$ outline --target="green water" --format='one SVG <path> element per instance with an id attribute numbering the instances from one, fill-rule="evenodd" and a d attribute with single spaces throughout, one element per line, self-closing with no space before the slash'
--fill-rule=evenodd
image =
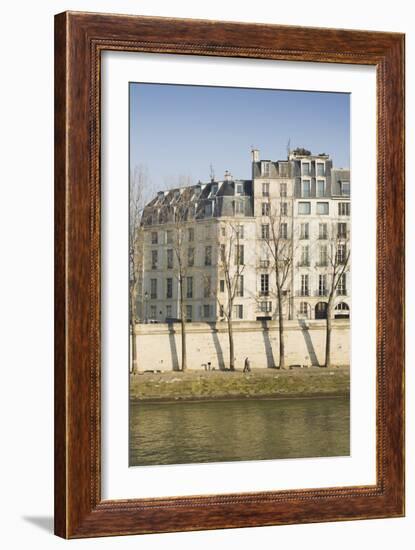
<path id="1" fill-rule="evenodd" d="M 214 462 L 308 457 L 341 456 L 349 455 L 350 445 L 349 399 L 344 397 L 332 398 L 290 399 L 255 399 L 201 402 L 155 403 L 132 403 L 130 409 L 130 466 L 146 465 Z"/>

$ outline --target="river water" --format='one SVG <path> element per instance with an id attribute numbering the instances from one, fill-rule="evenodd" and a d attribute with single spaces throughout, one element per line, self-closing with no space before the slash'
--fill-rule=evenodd
<path id="1" fill-rule="evenodd" d="M 350 428 L 349 399 L 345 397 L 330 398 L 278 399 L 254 399 L 200 402 L 146 403 L 138 402 L 132 403 L 130 409 L 130 466 L 192 463 L 330 456 L 348 456 L 350 448 Z"/>

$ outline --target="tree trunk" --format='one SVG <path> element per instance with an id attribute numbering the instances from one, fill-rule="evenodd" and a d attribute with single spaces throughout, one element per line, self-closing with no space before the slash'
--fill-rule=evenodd
<path id="1" fill-rule="evenodd" d="M 279 334 L 279 369 L 285 369 L 285 352 L 284 331 L 284 322 L 283 315 L 282 300 L 281 291 L 278 287 L 278 302 Z"/>
<path id="2" fill-rule="evenodd" d="M 187 364 L 186 343 L 186 337 L 185 324 L 186 324 L 184 308 L 183 283 L 183 279 L 181 276 L 180 283 L 180 300 L 181 322 L 181 370 L 184 371 L 187 369 Z"/>
<path id="3" fill-rule="evenodd" d="M 331 365 L 331 333 L 332 329 L 331 308 L 331 302 L 329 301 L 327 306 L 326 329 L 326 334 L 325 357 L 325 367 L 330 369 Z"/>
<path id="4" fill-rule="evenodd" d="M 233 371 L 235 370 L 234 346 L 233 333 L 232 320 L 229 316 L 228 319 L 228 332 L 229 340 L 230 366 L 230 370 Z"/>
<path id="5" fill-rule="evenodd" d="M 131 339 L 132 345 L 131 344 L 132 356 L 132 374 L 134 375 L 138 374 L 137 350 L 136 342 L 135 330 L 135 324 L 134 319 L 131 324 L 131 335 L 132 341 Z"/>

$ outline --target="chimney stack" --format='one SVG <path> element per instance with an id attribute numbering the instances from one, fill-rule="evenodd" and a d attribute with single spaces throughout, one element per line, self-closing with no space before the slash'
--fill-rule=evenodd
<path id="1" fill-rule="evenodd" d="M 251 154 L 252 162 L 258 162 L 259 160 L 259 150 L 256 148 L 252 148 L 251 150 Z"/>

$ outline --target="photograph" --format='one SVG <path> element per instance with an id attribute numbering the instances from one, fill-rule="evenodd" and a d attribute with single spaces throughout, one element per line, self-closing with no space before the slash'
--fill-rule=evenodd
<path id="1" fill-rule="evenodd" d="M 350 93 L 129 82 L 129 259 L 129 333 L 130 351 L 129 378 L 129 467 L 157 465 L 350 456 L 350 431 L 351 209 L 350 136 Z"/>

